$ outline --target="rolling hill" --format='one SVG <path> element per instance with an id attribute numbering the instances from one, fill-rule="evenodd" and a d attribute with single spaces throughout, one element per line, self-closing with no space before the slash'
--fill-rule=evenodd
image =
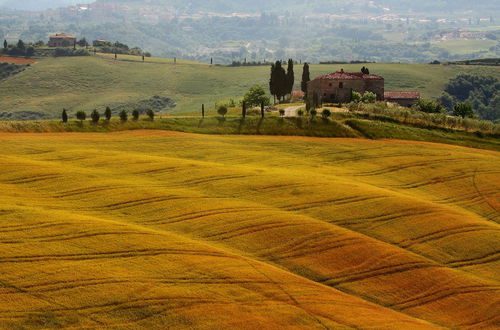
<path id="1" fill-rule="evenodd" d="M 231 98 L 241 98 L 251 85 L 258 84 L 268 86 L 269 67 L 237 67 L 211 66 L 195 62 L 179 61 L 175 64 L 169 59 L 151 58 L 142 63 L 139 57 L 127 56 L 120 56 L 117 62 L 110 56 L 101 56 L 68 58 L 44 58 L 21 73 L 1 82 L 2 97 L 0 101 L 0 112 L 37 111 L 58 117 L 64 107 L 72 113 L 81 110 L 89 112 L 96 108 L 101 110 L 108 105 L 133 105 L 156 95 L 173 99 L 178 105 L 167 112 L 176 113 L 191 112 L 200 109 L 202 102 L 212 109 L 215 102 Z M 418 64 L 380 64 L 369 64 L 371 72 L 386 77 L 386 90 L 418 90 L 427 98 L 439 97 L 446 81 L 460 73 L 486 74 L 500 77 L 500 69 L 496 67 L 472 66 L 474 67 Z M 311 65 L 311 77 L 341 69 L 359 71 L 361 65 Z M 296 89 L 300 88 L 301 66 L 296 66 Z"/>
<path id="2" fill-rule="evenodd" d="M 492 328 L 499 323 L 498 306 L 500 302 L 500 235 L 499 152 L 420 142 L 285 137 L 210 136 L 170 132 L 137 131 L 112 133 L 68 133 L 50 134 L 0 133 L 0 187 L 2 191 L 0 201 L 0 328 L 110 327 L 145 328 L 326 328 L 429 329 L 443 327 L 474 329 Z"/>

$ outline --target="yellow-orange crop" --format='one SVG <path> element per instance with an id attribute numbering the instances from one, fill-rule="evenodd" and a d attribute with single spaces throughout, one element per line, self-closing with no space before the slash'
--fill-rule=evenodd
<path id="1" fill-rule="evenodd" d="M 277 329 L 282 328 L 342 328 L 407 329 L 448 327 L 459 328 L 493 328 L 500 323 L 500 214 L 500 156 L 498 152 L 419 142 L 271 137 L 215 136 L 153 131 L 138 131 L 113 133 L 0 134 L 0 327 L 5 328 L 239 328 Z"/>

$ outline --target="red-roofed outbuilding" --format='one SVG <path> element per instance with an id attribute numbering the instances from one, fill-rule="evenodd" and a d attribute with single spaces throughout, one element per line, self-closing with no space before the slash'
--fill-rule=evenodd
<path id="1" fill-rule="evenodd" d="M 416 104 L 420 98 L 420 93 L 416 92 L 392 91 L 390 92 L 385 92 L 384 95 L 384 100 L 388 102 L 395 103 L 401 105 L 401 106 L 410 107 Z"/>

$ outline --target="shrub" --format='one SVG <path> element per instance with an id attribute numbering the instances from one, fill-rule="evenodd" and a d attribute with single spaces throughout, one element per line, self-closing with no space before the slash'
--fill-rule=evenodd
<path id="1" fill-rule="evenodd" d="M 152 121 L 154 120 L 155 114 L 153 110 L 152 109 L 148 109 L 146 112 L 147 115 L 150 119 Z"/>
<path id="2" fill-rule="evenodd" d="M 128 119 L 128 115 L 126 111 L 124 110 L 122 110 L 119 115 L 121 120 L 121 121 L 126 122 Z"/>
<path id="3" fill-rule="evenodd" d="M 76 114 L 76 118 L 82 122 L 85 120 L 86 120 L 86 113 L 83 111 L 78 111 Z"/>
<path id="4" fill-rule="evenodd" d="M 317 110 L 313 108 L 313 109 L 310 110 L 310 114 L 312 118 L 315 118 L 317 114 Z"/>
<path id="5" fill-rule="evenodd" d="M 134 121 L 137 121 L 139 118 L 140 114 L 138 110 L 133 110 L 132 115 Z"/>
<path id="6" fill-rule="evenodd" d="M 331 111 L 328 109 L 323 109 L 322 114 L 321 114 L 323 119 L 328 119 L 331 115 Z"/>
<path id="7" fill-rule="evenodd" d="M 94 110 L 91 114 L 91 118 L 93 123 L 98 123 L 100 118 L 100 115 L 98 111 L 96 110 Z"/>
<path id="8" fill-rule="evenodd" d="M 375 103 L 377 99 L 377 95 L 371 92 L 367 92 L 363 94 L 362 98 L 362 102 L 365 103 Z"/>
<path id="9" fill-rule="evenodd" d="M 224 105 L 219 105 L 218 110 L 217 108 L 217 113 L 223 117 L 227 114 L 228 110 L 228 108 Z"/>
<path id="10" fill-rule="evenodd" d="M 302 117 L 304 114 L 304 110 L 300 109 L 299 109 L 297 113 L 299 117 Z"/>
<path id="11" fill-rule="evenodd" d="M 362 98 L 362 95 L 360 93 L 353 91 L 352 94 L 352 101 L 353 103 L 357 103 L 361 102 Z"/>
<path id="12" fill-rule="evenodd" d="M 420 100 L 419 100 L 416 106 L 417 110 L 421 111 L 425 113 L 438 113 L 445 112 L 445 108 L 439 103 L 435 101 L 431 100 L 428 100 L 422 99 Z"/>
<path id="13" fill-rule="evenodd" d="M 284 109 L 280 109 L 279 112 L 280 116 L 283 117 L 285 116 L 285 110 Z"/>

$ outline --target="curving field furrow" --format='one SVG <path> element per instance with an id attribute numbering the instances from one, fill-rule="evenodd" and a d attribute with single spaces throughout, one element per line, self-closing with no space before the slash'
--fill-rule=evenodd
<path id="1" fill-rule="evenodd" d="M 500 225 L 486 219 L 495 219 L 499 182 L 494 166 L 500 159 L 496 152 L 412 142 L 276 137 L 200 136 L 180 133 L 138 131 L 107 134 L 0 134 L 9 166 L 15 164 L 15 171 L 0 174 L 2 185 L 0 204 L 0 241 L 3 248 L 0 263 L 0 327 L 12 328 L 15 324 L 55 324 L 59 327 L 196 328 L 294 328 L 298 324 L 306 328 L 429 328 L 438 327 L 493 328 L 498 320 L 495 306 L 500 303 L 499 288 Z M 90 157 L 77 157 L 83 142 L 88 145 Z M 51 150 L 32 154 L 28 150 Z"/>
<path id="2" fill-rule="evenodd" d="M 480 292 L 500 292 L 500 286 L 471 286 L 467 287 L 448 288 L 433 292 L 422 295 L 395 305 L 389 306 L 398 310 L 402 310 L 409 309 L 428 304 L 441 300 L 448 297 Z"/>

